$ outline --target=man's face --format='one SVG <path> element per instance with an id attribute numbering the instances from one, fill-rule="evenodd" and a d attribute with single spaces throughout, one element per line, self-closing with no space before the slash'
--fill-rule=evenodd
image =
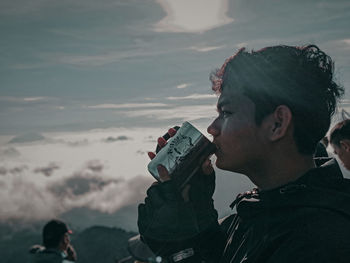
<path id="1" fill-rule="evenodd" d="M 261 157 L 264 151 L 263 134 L 263 129 L 255 124 L 255 105 L 251 100 L 240 92 L 231 91 L 231 88 L 224 86 L 217 105 L 219 115 L 207 129 L 214 139 L 213 141 L 218 148 L 215 154 L 217 157 L 216 166 L 221 169 L 242 173 L 246 173 L 250 171 L 252 167 L 256 166 L 261 159 Z"/>
<path id="2" fill-rule="evenodd" d="M 333 143 L 331 144 L 334 150 L 334 155 L 335 153 L 343 164 L 344 167 L 348 170 L 350 170 L 350 153 L 347 149 L 347 148 L 343 143 L 341 140 L 340 145 L 333 144 Z"/>
<path id="3" fill-rule="evenodd" d="M 65 251 L 70 243 L 70 237 L 68 233 L 65 233 L 62 237 L 60 244 L 60 249 L 63 251 Z"/>

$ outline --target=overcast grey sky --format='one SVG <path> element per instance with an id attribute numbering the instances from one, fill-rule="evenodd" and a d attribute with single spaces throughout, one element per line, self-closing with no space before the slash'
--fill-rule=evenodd
<path id="1" fill-rule="evenodd" d="M 128 228 L 136 229 L 136 204 L 144 198 L 145 191 L 153 179 L 147 171 L 148 158 L 146 152 L 154 149 L 156 138 L 170 126 L 189 120 L 204 133 L 211 119 L 217 114 L 215 110 L 216 96 L 211 93 L 209 73 L 240 48 L 258 49 L 271 45 L 282 44 L 293 45 L 316 44 L 335 60 L 337 80 L 345 87 L 347 100 L 342 105 L 349 110 L 350 58 L 350 1 L 282 0 L 37 0 L 0 0 L 0 7 L 0 222 L 16 219 L 32 221 L 46 219 L 67 213 L 69 221 L 80 225 L 82 214 L 86 222 L 106 224 L 105 217 L 116 226 L 126 227 L 113 216 L 121 216 Z M 229 204 L 238 193 L 250 189 L 251 185 L 246 178 L 218 171 L 215 201 L 220 215 L 226 215 Z M 119 210 L 133 204 L 132 213 L 127 216 Z M 78 220 L 69 219 L 70 212 L 77 216 Z"/>
<path id="2" fill-rule="evenodd" d="M 338 0 L 333 1 L 313 0 L 298 1 L 278 0 L 191 0 L 103 0 L 99 1 L 85 0 L 70 1 L 66 0 L 1 0 L 0 5 L 0 27 L 1 31 L 0 46 L 0 133 L 14 134 L 24 130 L 78 130 L 103 127 L 137 126 L 173 123 L 176 119 L 163 117 L 160 121 L 156 118 L 158 109 L 163 113 L 181 107 L 201 107 L 215 103 L 215 99 L 206 99 L 201 96 L 194 96 L 179 100 L 173 97 L 184 97 L 196 94 L 210 94 L 208 76 L 211 70 L 221 65 L 225 59 L 244 45 L 251 50 L 277 44 L 301 45 L 314 42 L 333 57 L 336 63 L 337 77 L 347 90 L 350 83 L 350 41 L 349 26 L 350 2 Z M 149 116 L 137 114 L 138 111 L 149 112 Z M 177 114 L 178 119 L 182 121 L 184 116 Z M 136 113 L 129 115 L 130 109 Z"/>

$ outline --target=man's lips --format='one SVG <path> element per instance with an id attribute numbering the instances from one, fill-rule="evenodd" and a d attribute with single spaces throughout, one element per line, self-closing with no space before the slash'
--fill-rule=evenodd
<path id="1" fill-rule="evenodd" d="M 218 144 L 216 143 L 218 142 L 213 141 L 214 146 L 215 144 L 216 149 L 214 153 L 216 154 L 216 153 L 220 151 L 220 148 Z"/>

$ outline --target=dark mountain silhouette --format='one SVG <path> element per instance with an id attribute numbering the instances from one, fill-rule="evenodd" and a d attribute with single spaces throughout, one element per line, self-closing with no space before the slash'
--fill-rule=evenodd
<path id="1" fill-rule="evenodd" d="M 20 230 L 15 230 L 12 226 L 8 225 L 0 225 L 0 232 L 1 233 L 0 240 L 0 254 L 1 262 L 8 263 L 12 263 L 27 262 L 28 256 L 28 250 L 31 245 L 36 244 L 40 244 L 41 240 L 41 234 L 40 230 L 36 231 L 32 228 L 28 228 Z"/>
<path id="2" fill-rule="evenodd" d="M 84 207 L 79 208 L 75 208 L 64 213 L 59 216 L 65 221 L 70 222 L 70 227 L 76 228 L 80 230 L 96 225 L 101 225 L 109 227 L 118 227 L 124 229 L 128 231 L 137 231 L 137 204 L 135 204 L 126 206 L 111 214 L 102 212 Z M 85 220 L 80 220 L 83 218 Z"/>
<path id="3" fill-rule="evenodd" d="M 112 228 L 100 226 L 95 226 L 85 230 L 77 235 L 72 242 L 78 254 L 78 261 L 86 263 L 93 262 L 115 262 L 115 260 L 128 256 L 127 247 L 127 240 L 137 234 L 132 232 L 127 232 L 121 229 L 117 228 Z"/>
<path id="4" fill-rule="evenodd" d="M 112 263 L 119 259 L 123 258 L 129 255 L 127 251 L 127 240 L 137 234 L 133 232 L 128 232 L 119 228 L 115 228 L 100 226 L 94 226 L 79 232 L 73 229 L 73 233 L 71 237 L 72 243 L 75 248 L 78 255 L 78 262 L 87 263 Z M 41 244 L 41 229 L 31 228 L 19 230 L 15 230 L 10 226 L 4 224 L 0 226 L 0 257 L 2 263 L 20 263 L 27 262 L 29 256 L 28 251 L 31 246 L 35 244 Z"/>

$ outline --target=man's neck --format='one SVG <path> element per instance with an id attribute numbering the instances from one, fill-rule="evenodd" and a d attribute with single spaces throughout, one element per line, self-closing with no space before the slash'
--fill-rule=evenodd
<path id="1" fill-rule="evenodd" d="M 288 156 L 282 155 L 275 158 L 271 158 L 264 161 L 266 162 L 253 172 L 246 174 L 256 186 L 257 185 L 259 189 L 264 190 L 268 190 L 272 189 L 277 188 L 288 183 L 295 181 L 302 176 L 309 170 L 315 167 L 312 155 L 308 156 L 297 154 Z"/>

